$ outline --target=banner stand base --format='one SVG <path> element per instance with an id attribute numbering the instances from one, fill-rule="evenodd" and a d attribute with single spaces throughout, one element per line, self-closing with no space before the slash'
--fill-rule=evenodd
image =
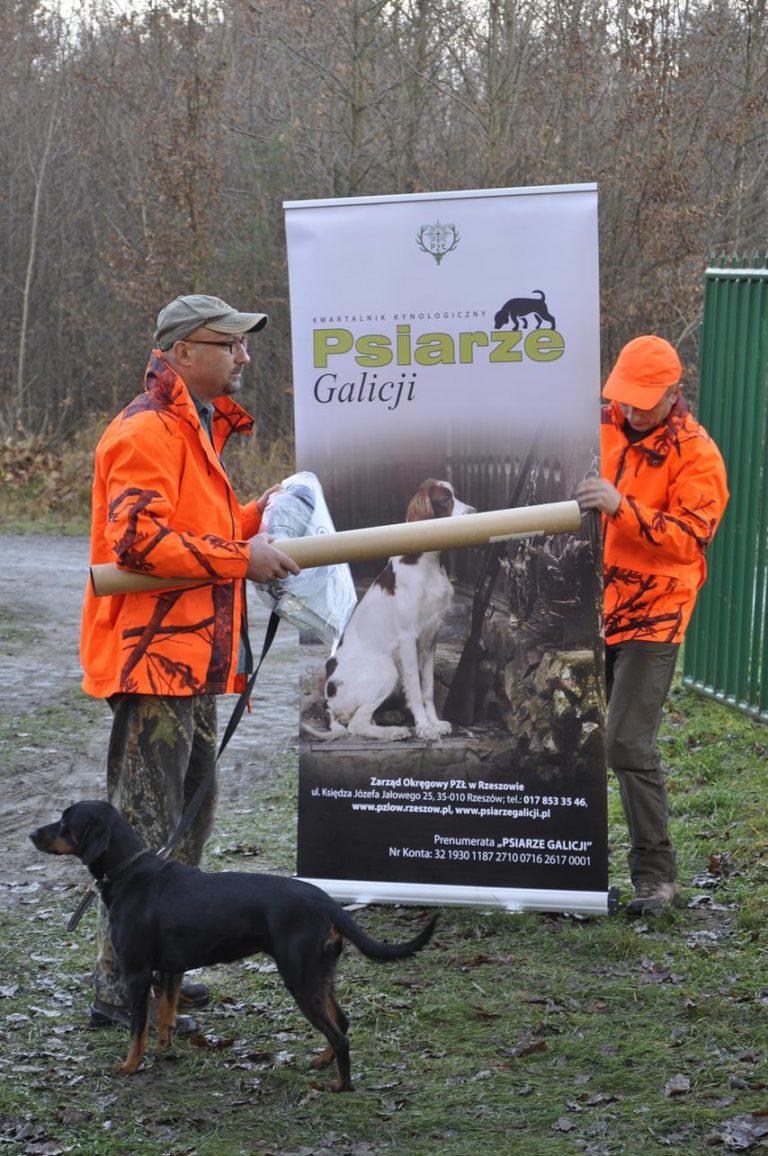
<path id="1" fill-rule="evenodd" d="M 410 904 L 421 906 L 499 907 L 510 912 L 549 912 L 593 915 L 615 914 L 619 907 L 618 890 L 612 887 L 606 891 L 584 891 L 458 886 L 433 884 L 384 882 L 312 878 L 301 876 L 303 880 L 321 888 L 339 902 L 366 904 Z"/>

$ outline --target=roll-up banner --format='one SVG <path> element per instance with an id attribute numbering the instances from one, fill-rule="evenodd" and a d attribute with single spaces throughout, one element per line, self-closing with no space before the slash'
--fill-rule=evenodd
<path id="1" fill-rule="evenodd" d="M 409 553 L 352 564 L 358 602 L 337 645 L 310 634 L 301 635 L 301 709 L 297 872 L 343 900 L 500 906 L 510 909 L 604 912 L 613 908 L 608 871 L 599 527 L 578 515 L 568 530 L 535 529 L 477 546 Z M 290 285 L 297 465 L 319 479 L 337 531 L 571 501 L 576 482 L 597 467 L 600 365 L 596 186 L 580 185 L 293 202 L 285 203 Z"/>

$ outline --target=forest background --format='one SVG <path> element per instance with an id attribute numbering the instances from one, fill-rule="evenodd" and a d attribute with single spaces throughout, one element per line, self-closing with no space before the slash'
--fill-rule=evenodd
<path id="1" fill-rule="evenodd" d="M 765 245 L 768 109 L 766 0 L 108 0 L 6 0 L 0 6 L 0 365 L 0 439 L 7 471 L 30 446 L 65 446 L 120 408 L 139 390 L 157 310 L 179 292 L 215 292 L 238 306 L 269 311 L 273 323 L 255 345 L 259 450 L 290 458 L 293 406 L 283 200 L 591 182 L 599 183 L 603 368 L 607 368 L 623 342 L 643 331 L 659 332 L 680 347 L 694 398 L 705 264 L 712 253 L 750 253 Z"/>
<path id="2" fill-rule="evenodd" d="M 643 331 L 657 331 L 682 349 L 688 396 L 695 395 L 704 270 L 711 254 L 760 255 L 766 244 L 768 113 L 767 0 L 135 0 L 0 0 L 0 527 L 73 529 L 87 515 L 92 441 L 106 419 L 139 391 L 157 310 L 178 292 L 215 291 L 241 308 L 265 308 L 273 322 L 253 345 L 258 433 L 252 464 L 236 462 L 243 496 L 293 469 L 290 326 L 282 201 L 312 198 L 596 181 L 599 188 L 603 369 L 626 340 Z M 6 870 L 2 922 L 6 979 L 0 989 L 0 1136 L 8 1152 L 205 1153 L 324 1151 L 463 1154 L 472 1151 L 700 1153 L 766 1146 L 767 885 L 764 726 L 677 686 L 661 738 L 671 765 L 671 819 L 689 901 L 652 923 L 454 909 L 444 916 L 434 947 L 388 979 L 349 954 L 343 972 L 354 1024 L 355 1097 L 324 1096 L 308 1084 L 303 1054 L 317 1043 L 261 965 L 250 962 L 217 977 L 205 1043 L 119 1086 L 109 1077 L 117 1040 L 84 1027 L 92 962 L 91 932 L 62 946 L 61 931 L 80 892 L 79 864 L 34 863 L 25 830 L 54 816 L 39 801 L 102 780 L 103 713 L 75 690 L 78 613 L 87 543 L 79 540 L 3 538 L 7 604 L 0 609 L 6 679 L 0 725 Z M 228 796 L 208 865 L 293 871 L 296 758 L 278 749 L 273 703 L 270 727 L 259 729 L 260 777 L 253 780 L 251 750 L 222 777 Z M 413 913 L 386 907 L 366 914 L 367 927 L 382 938 L 407 939 Z M 292 666 L 286 634 L 270 655 L 273 702 L 293 703 L 274 683 Z M 614 863 L 624 862 L 626 833 L 616 793 L 608 790 Z"/>

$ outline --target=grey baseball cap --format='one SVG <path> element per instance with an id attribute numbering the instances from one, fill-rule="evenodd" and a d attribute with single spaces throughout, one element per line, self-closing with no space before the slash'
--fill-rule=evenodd
<path id="1" fill-rule="evenodd" d="M 168 350 L 177 340 L 183 340 L 199 328 L 204 326 L 216 332 L 233 336 L 239 336 L 260 330 L 267 324 L 268 316 L 263 313 L 239 312 L 218 297 L 201 294 L 179 296 L 163 308 L 158 315 L 154 341 L 161 350 Z"/>

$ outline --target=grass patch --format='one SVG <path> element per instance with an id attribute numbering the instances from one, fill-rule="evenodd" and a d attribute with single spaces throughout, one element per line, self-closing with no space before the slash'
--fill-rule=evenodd
<path id="1" fill-rule="evenodd" d="M 53 532 L 69 535 L 88 533 L 90 523 L 90 498 L 93 452 L 101 428 L 95 424 L 80 431 L 63 446 L 50 447 L 43 442 L 27 441 L 8 443 L 0 446 L 0 529 L 6 532 Z"/>
<path id="2" fill-rule="evenodd" d="M 64 930 L 85 873 L 71 870 L 51 885 L 21 881 L 0 920 L 5 965 L 0 1000 L 0 1132 L 7 1152 L 75 1152 L 140 1156 L 147 1154 L 331 1153 L 465 1156 L 485 1152 L 546 1154 L 725 1151 L 724 1139 L 738 1117 L 758 1129 L 768 1092 L 768 931 L 768 848 L 764 823 L 766 731 L 759 724 L 676 686 L 663 736 L 670 777 L 671 820 L 687 905 L 643 921 L 445 908 L 433 944 L 414 959 L 376 966 L 348 948 L 340 965 L 340 1000 L 349 1014 L 355 1095 L 335 1096 L 313 1087 L 307 1060 L 321 1045 L 264 957 L 205 971 L 215 1003 L 202 1014 L 206 1047 L 179 1040 L 166 1058 L 149 1053 L 144 1070 L 131 1079 L 112 1073 L 127 1046 L 124 1033 L 87 1029 L 94 915 L 71 935 Z M 294 870 L 296 761 L 292 752 L 276 758 L 266 779 L 245 806 L 222 808 L 205 864 L 211 869 Z M 367 929 L 381 938 L 404 939 L 413 935 L 426 914 L 416 908 L 379 906 L 358 913 Z M 625 892 L 626 833 L 616 790 L 609 798 L 613 872 Z"/>
<path id="3" fill-rule="evenodd" d="M 0 709 L 0 758 L 20 772 L 39 764 L 40 759 L 48 754 L 76 750 L 85 746 L 94 727 L 104 724 L 105 708 L 103 702 L 87 697 L 76 687 L 57 693 L 56 701 L 19 714 Z"/>

